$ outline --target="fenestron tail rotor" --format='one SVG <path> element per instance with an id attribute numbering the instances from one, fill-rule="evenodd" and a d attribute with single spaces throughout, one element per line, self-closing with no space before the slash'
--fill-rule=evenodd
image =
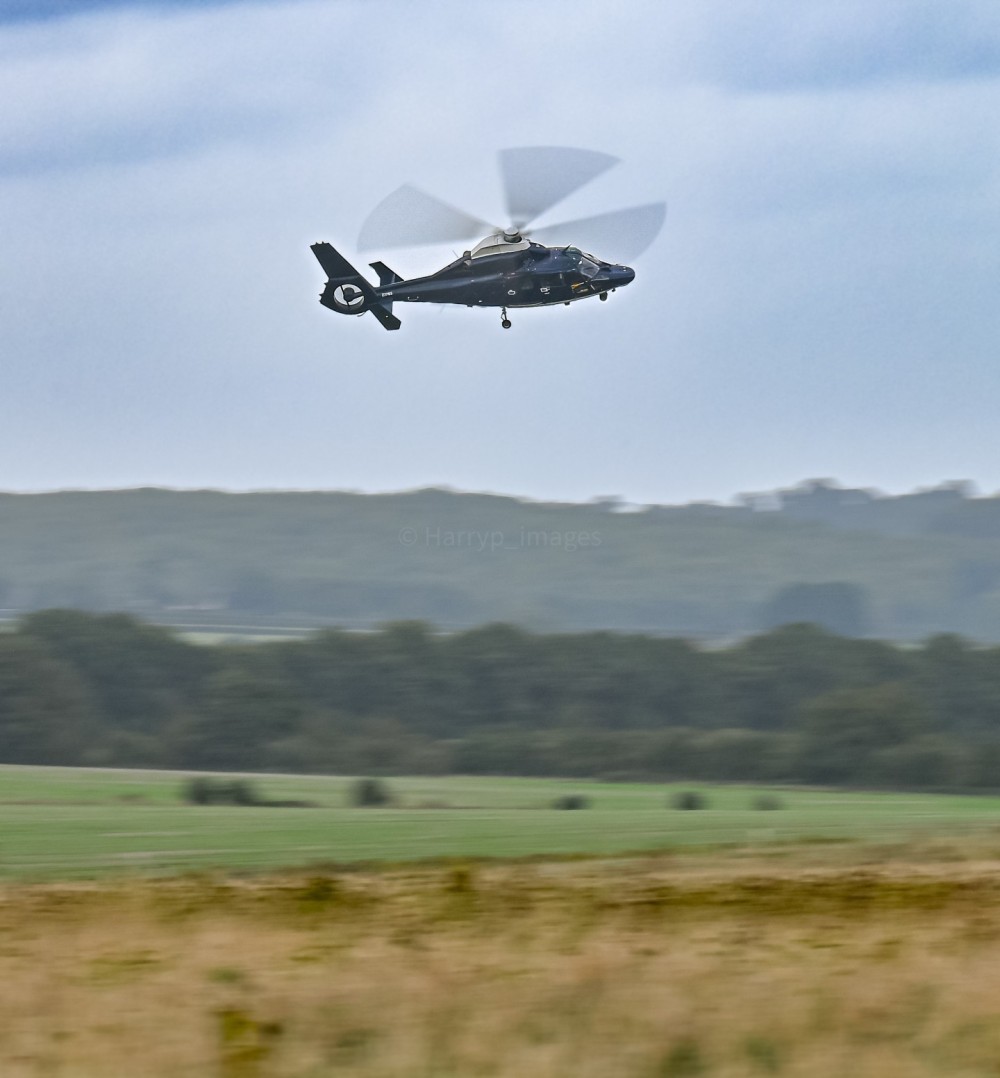
<path id="1" fill-rule="evenodd" d="M 498 159 L 509 221 L 507 228 L 498 227 L 483 219 L 467 213 L 411 185 L 404 185 L 385 198 L 365 220 L 358 238 L 358 250 L 439 244 L 462 243 L 491 234 L 502 235 L 512 242 L 527 236 L 547 245 L 572 244 L 602 251 L 623 262 L 636 257 L 654 241 L 662 226 L 666 210 L 665 203 L 654 203 L 535 229 L 530 224 L 580 188 L 618 163 L 619 159 L 600 152 L 569 147 L 516 147 L 499 151 Z"/>

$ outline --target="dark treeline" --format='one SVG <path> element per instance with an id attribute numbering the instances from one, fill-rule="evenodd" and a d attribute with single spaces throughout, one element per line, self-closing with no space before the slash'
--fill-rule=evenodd
<path id="1" fill-rule="evenodd" d="M 1000 787 L 1000 648 L 979 648 L 955 636 L 937 636 L 911 649 L 837 636 L 810 625 L 788 625 L 724 649 L 705 649 L 679 639 L 605 633 L 536 635 L 501 624 L 445 636 L 420 623 L 395 623 L 374 634 L 326 630 L 304 640 L 215 647 L 196 646 L 128 616 L 49 610 L 25 616 L 15 632 L 0 635 L 0 762 L 348 773 L 484 773 L 767 781 L 988 790 Z"/>

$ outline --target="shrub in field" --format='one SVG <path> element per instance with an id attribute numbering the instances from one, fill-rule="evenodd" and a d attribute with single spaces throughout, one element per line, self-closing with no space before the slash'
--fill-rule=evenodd
<path id="1" fill-rule="evenodd" d="M 351 804 L 357 807 L 378 807 L 390 804 L 393 799 L 391 792 L 386 784 L 379 779 L 369 778 L 359 779 L 352 787 L 350 796 Z"/>
<path id="2" fill-rule="evenodd" d="M 299 896 L 304 902 L 317 904 L 330 903 L 339 897 L 340 891 L 337 880 L 329 875 L 318 875 L 311 878 L 306 881 L 299 892 Z"/>
<path id="3" fill-rule="evenodd" d="M 754 797 L 752 804 L 753 809 L 763 811 L 779 810 L 783 808 L 784 804 L 781 798 L 775 794 L 763 793 Z"/>
<path id="4" fill-rule="evenodd" d="M 195 777 L 188 780 L 185 784 L 183 792 L 183 800 L 191 804 L 205 805 L 213 803 L 213 783 L 211 779 L 204 777 Z"/>
<path id="5" fill-rule="evenodd" d="M 233 780 L 229 785 L 228 793 L 231 804 L 242 805 L 256 805 L 261 803 L 261 799 L 253 786 L 248 780 Z"/>
<path id="6" fill-rule="evenodd" d="M 254 806 L 268 803 L 259 796 L 253 784 L 246 780 L 239 779 L 230 781 L 216 779 L 206 776 L 198 776 L 189 779 L 184 788 L 183 799 L 190 804 L 207 805 L 233 805 Z"/>
<path id="7" fill-rule="evenodd" d="M 699 810 L 707 808 L 708 804 L 707 798 L 701 793 L 697 791 L 682 791 L 675 794 L 671 799 L 670 803 L 673 808 L 680 810 Z"/>
<path id="8" fill-rule="evenodd" d="M 446 878 L 445 890 L 452 894 L 471 894 L 475 889 L 475 878 L 471 865 L 459 864 L 452 867 L 451 871 Z"/>
<path id="9" fill-rule="evenodd" d="M 589 799 L 582 795 L 573 794 L 561 796 L 552 803 L 552 808 L 563 810 L 579 810 L 586 809 L 590 807 Z"/>
<path id="10" fill-rule="evenodd" d="M 184 787 L 182 795 L 184 801 L 190 804 L 205 805 L 229 805 L 276 808 L 301 808 L 316 807 L 316 802 L 300 799 L 270 799 L 263 797 L 250 781 L 243 779 L 237 779 L 229 781 L 199 775 L 188 780 Z"/>

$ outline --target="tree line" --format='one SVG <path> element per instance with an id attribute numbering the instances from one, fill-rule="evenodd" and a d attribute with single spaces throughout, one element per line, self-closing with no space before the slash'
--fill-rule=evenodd
<path id="1" fill-rule="evenodd" d="M 719 649 L 682 639 L 609 633 L 536 634 L 503 623 L 446 635 L 421 622 L 394 623 L 370 634 L 328 629 L 301 640 L 206 647 L 185 642 L 168 631 L 123 615 L 49 609 L 30 614 L 0 638 L 0 762 L 248 771 L 288 771 L 386 775 L 410 773 L 514 774 L 614 778 L 733 780 L 983 790 L 1000 788 L 1000 647 L 980 647 L 953 635 L 938 635 L 912 648 L 842 637 L 806 623 L 784 626 Z"/>
<path id="2" fill-rule="evenodd" d="M 894 498 L 814 480 L 792 490 L 752 495 L 733 505 L 627 506 L 612 497 L 586 503 L 549 503 L 436 489 L 381 495 L 340 492 L 236 493 L 150 489 L 0 495 L 0 608 L 9 616 L 58 606 L 106 613 L 125 609 L 158 624 L 365 628 L 396 620 L 422 619 L 452 630 L 508 621 L 541 632 L 583 632 L 600 629 L 728 639 L 794 621 L 812 621 L 842 634 L 919 641 L 938 631 L 957 632 L 981 641 L 1000 641 L 1000 497 L 974 498 L 962 483 Z"/>

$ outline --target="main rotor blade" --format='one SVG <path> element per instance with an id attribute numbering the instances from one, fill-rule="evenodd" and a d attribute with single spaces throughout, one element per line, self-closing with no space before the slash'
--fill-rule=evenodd
<path id="1" fill-rule="evenodd" d="M 482 237 L 495 230 L 495 226 L 460 210 L 411 185 L 404 185 L 389 195 L 373 209 L 363 224 L 358 237 L 357 247 L 359 251 L 378 248 L 442 244 Z"/>
<path id="2" fill-rule="evenodd" d="M 530 239 L 549 246 L 572 244 L 591 252 L 605 261 L 615 260 L 625 263 L 632 261 L 652 244 L 662 227 L 666 214 L 666 203 L 660 202 L 632 207 L 595 216 L 562 223 L 530 231 Z"/>
<path id="3" fill-rule="evenodd" d="M 499 164 L 510 222 L 517 228 L 523 227 L 583 185 L 618 163 L 619 159 L 600 152 L 567 147 L 524 147 L 500 150 Z"/>

